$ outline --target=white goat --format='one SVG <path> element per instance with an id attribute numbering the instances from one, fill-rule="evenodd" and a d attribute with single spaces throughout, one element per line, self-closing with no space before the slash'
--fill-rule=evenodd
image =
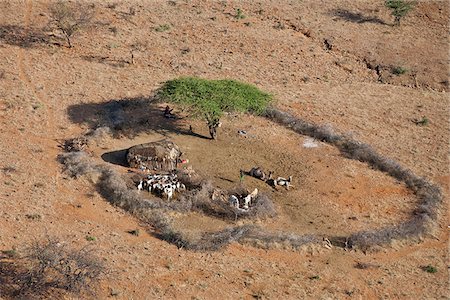
<path id="1" fill-rule="evenodd" d="M 143 190 L 143 183 L 144 183 L 142 179 L 137 186 L 137 189 L 140 190 L 138 191 Z"/>
<path id="2" fill-rule="evenodd" d="M 229 198 L 229 201 L 230 205 L 234 207 L 235 208 L 239 209 L 239 200 L 235 195 L 231 195 Z"/>
<path id="3" fill-rule="evenodd" d="M 279 177 L 275 180 L 277 185 L 281 186 L 285 186 L 288 190 L 291 185 L 292 180 L 292 176 L 288 176 L 290 177 L 288 179 L 282 178 L 284 177 Z"/>
<path id="4" fill-rule="evenodd" d="M 256 197 L 258 193 L 258 189 L 256 187 L 253 192 L 247 195 L 244 199 L 244 204 L 243 208 L 247 210 L 249 209 L 249 205 L 251 205 L 253 199 L 256 198 Z"/>

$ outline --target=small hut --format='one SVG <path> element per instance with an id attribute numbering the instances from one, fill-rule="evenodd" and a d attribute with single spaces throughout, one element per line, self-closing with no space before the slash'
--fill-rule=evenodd
<path id="1" fill-rule="evenodd" d="M 128 149 L 127 154 L 127 160 L 130 166 L 130 167 L 143 169 L 169 171 L 176 169 L 178 161 L 182 153 L 177 145 L 171 141 L 164 140 L 160 141 L 136 145 Z"/>

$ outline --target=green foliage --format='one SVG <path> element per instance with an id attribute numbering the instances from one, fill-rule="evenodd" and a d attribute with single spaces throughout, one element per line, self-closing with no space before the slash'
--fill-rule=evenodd
<path id="1" fill-rule="evenodd" d="M 160 95 L 164 100 L 178 104 L 186 108 L 196 116 L 200 116 L 205 117 L 208 122 L 212 120 L 219 120 L 223 113 L 235 111 L 240 112 L 250 112 L 258 115 L 264 113 L 266 108 L 272 97 L 268 94 L 251 85 L 232 80 L 209 80 L 192 77 L 185 77 L 166 82 L 160 91 Z"/>
<path id="2" fill-rule="evenodd" d="M 168 24 L 162 24 L 155 28 L 155 31 L 159 32 L 163 32 L 168 30 L 172 27 Z"/>
<path id="3" fill-rule="evenodd" d="M 385 6 L 391 10 L 391 14 L 395 17 L 395 21 L 396 25 L 400 25 L 400 19 L 405 16 L 408 12 L 412 10 L 416 4 L 416 1 L 395 0 L 385 0 Z"/>
<path id="4" fill-rule="evenodd" d="M 422 270 L 429 273 L 437 273 L 438 269 L 437 271 L 437 268 L 431 265 L 428 265 L 423 267 L 422 266 Z"/>
<path id="5" fill-rule="evenodd" d="M 401 75 L 407 72 L 408 71 L 407 68 L 402 67 L 400 66 L 396 66 L 398 67 L 393 67 L 392 69 L 392 73 L 396 75 Z"/>
<path id="6" fill-rule="evenodd" d="M 6 256 L 7 257 L 12 258 L 17 256 L 17 251 L 14 249 L 10 249 L 12 250 L 3 250 L 2 249 L 1 254 Z"/>
<path id="7" fill-rule="evenodd" d="M 418 120 L 414 120 L 414 123 L 419 126 L 425 126 L 429 124 L 429 119 L 425 116 L 423 116 L 422 119 Z"/>
<path id="8" fill-rule="evenodd" d="M 245 17 L 245 16 L 240 8 L 239 7 L 236 11 L 236 13 L 235 18 L 238 19 L 244 19 Z"/>
<path id="9" fill-rule="evenodd" d="M 95 241 L 96 239 L 96 237 L 88 235 L 85 237 L 87 241 Z"/>

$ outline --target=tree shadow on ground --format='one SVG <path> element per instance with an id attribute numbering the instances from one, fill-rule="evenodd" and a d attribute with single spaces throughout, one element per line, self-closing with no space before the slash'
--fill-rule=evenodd
<path id="1" fill-rule="evenodd" d="M 89 62 L 93 62 L 101 64 L 106 64 L 110 66 L 118 68 L 122 68 L 130 65 L 130 62 L 126 60 L 122 59 L 118 59 L 112 58 L 108 56 L 90 55 L 84 55 L 86 56 L 81 56 L 81 58 Z"/>
<path id="2" fill-rule="evenodd" d="M 94 130 L 100 127 L 108 127 L 112 130 L 115 137 L 120 137 L 133 138 L 140 134 L 151 133 L 157 133 L 166 136 L 170 133 L 185 135 L 189 135 L 201 138 L 209 139 L 208 137 L 195 133 L 191 132 L 188 125 L 183 117 L 176 114 L 174 118 L 164 118 L 164 109 L 155 97 L 137 97 L 135 98 L 126 98 L 99 103 L 86 103 L 76 104 L 68 107 L 67 111 L 70 120 L 74 123 L 82 125 L 87 125 L 90 129 Z M 113 159 L 114 154 L 110 154 L 109 158 Z"/>
<path id="3" fill-rule="evenodd" d="M 336 17 L 340 18 L 339 19 L 355 23 L 371 23 L 378 24 L 387 25 L 387 23 L 377 17 L 369 16 L 365 16 L 361 13 L 357 12 L 353 12 L 346 9 L 336 9 L 329 11 L 329 15 Z"/>
<path id="4" fill-rule="evenodd" d="M 33 28 L 27 28 L 22 26 L 14 25 L 8 25 L 0 24 L 0 43 L 2 43 L 23 48 L 30 48 L 45 45 L 60 45 L 62 44 L 54 39 L 58 38 L 52 35 L 46 34 L 43 29 Z"/>

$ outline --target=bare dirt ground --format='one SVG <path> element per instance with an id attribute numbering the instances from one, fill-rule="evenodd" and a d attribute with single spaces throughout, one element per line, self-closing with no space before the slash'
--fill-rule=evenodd
<path id="1" fill-rule="evenodd" d="M 443 1 L 421 1 L 399 27 L 390 26 L 393 20 L 380 1 L 145 1 L 95 2 L 95 25 L 73 37 L 74 48 L 66 48 L 57 33 L 46 30 L 49 1 L 5 1 L 0 3 L 0 180 L 0 250 L 22 249 L 32 240 L 53 236 L 70 245 L 79 246 L 92 243 L 112 273 L 102 283 L 98 298 L 114 297 L 124 299 L 181 298 L 203 299 L 220 298 L 324 298 L 448 298 L 448 190 L 449 186 L 448 35 L 449 5 Z M 107 103 L 117 100 L 137 101 L 152 96 L 164 81 L 186 75 L 198 76 L 211 79 L 228 78 L 249 82 L 274 95 L 277 106 L 309 121 L 332 126 L 337 131 L 350 134 L 442 187 L 445 199 L 439 228 L 433 237 L 426 237 L 420 243 L 398 244 L 375 253 L 318 248 L 301 251 L 282 249 L 263 250 L 234 244 L 219 252 L 199 253 L 179 249 L 154 237 L 131 215 L 110 205 L 97 192 L 89 179 L 67 179 L 56 159 L 59 153 L 58 140 L 77 136 L 104 122 L 96 112 L 108 109 Z M 294 189 L 275 191 L 250 177 L 244 180 L 248 188 L 257 187 L 270 195 L 277 207 L 278 217 L 260 222 L 267 228 L 303 233 L 345 234 L 395 223 L 407 217 L 415 206 L 415 196 L 393 179 L 358 162 L 345 159 L 333 147 L 319 142 L 317 148 L 303 148 L 305 138 L 262 118 L 230 115 L 226 117 L 217 142 L 181 133 L 176 130 L 152 130 L 167 121 L 159 117 L 149 118 L 149 130 L 131 132 L 119 138 L 107 138 L 91 149 L 97 161 L 105 153 L 168 136 L 180 146 L 193 167 L 220 187 L 229 188 L 239 182 L 239 169 L 260 165 L 282 176 L 294 175 Z M 178 218 L 177 226 L 194 230 L 223 228 L 228 222 L 193 214 Z M 177 129 L 193 125 L 196 134 L 207 135 L 203 122 L 185 119 L 178 122 Z M 396 76 L 389 70 L 400 66 L 408 69 L 405 74 Z M 438 273 L 423 272 L 421 266 L 434 265 Z M 427 116 L 429 125 L 419 126 L 412 122 Z M 357 262 L 372 264 L 368 269 L 354 268 Z M 236 19 L 236 9 L 241 9 L 246 18 Z M 137 228 L 141 228 L 139 237 L 126 232 Z M 237 134 L 237 130 L 247 130 L 247 138 Z M 119 171 L 126 172 L 127 168 L 113 164 Z M 86 241 L 87 235 L 96 237 L 95 241 Z M 130 64 L 133 45 L 135 62 Z M 37 213 L 42 219 L 29 218 Z M 333 46 L 325 48 L 325 39 Z"/>

